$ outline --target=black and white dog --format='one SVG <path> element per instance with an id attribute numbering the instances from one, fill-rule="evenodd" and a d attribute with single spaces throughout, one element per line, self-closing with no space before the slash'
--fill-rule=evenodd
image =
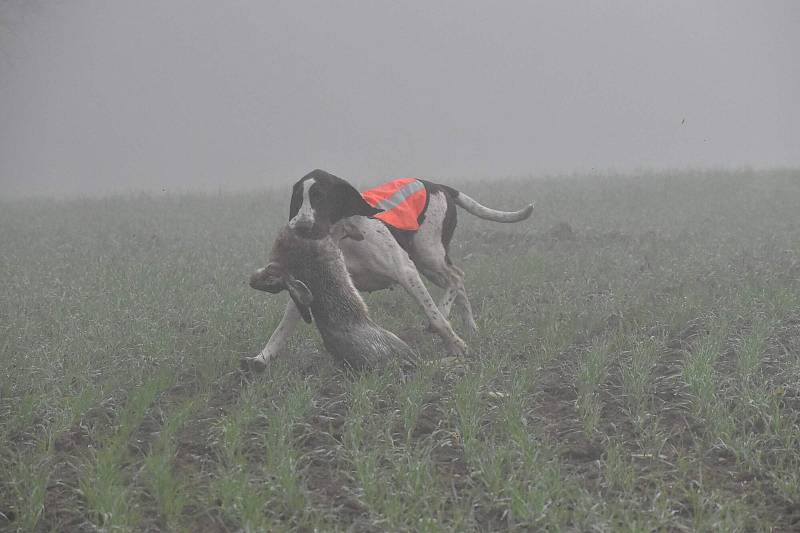
<path id="1" fill-rule="evenodd" d="M 422 181 L 428 193 L 427 205 L 421 217 L 419 229 L 412 232 L 395 230 L 372 216 L 382 212 L 368 204 L 354 187 L 346 181 L 321 170 L 314 170 L 293 185 L 288 226 L 306 238 L 321 238 L 329 234 L 336 224 L 345 221 L 356 226 L 363 236 L 364 240 L 342 239 L 340 243 L 348 271 L 357 290 L 372 292 L 400 284 L 422 307 L 432 329 L 442 338 L 450 355 L 463 355 L 467 349 L 465 342 L 455 333 L 448 319 L 453 303 L 457 304 L 470 330 L 475 333 L 477 328 L 464 285 L 464 272 L 449 259 L 448 250 L 457 223 L 456 205 L 482 219 L 506 223 L 522 221 L 531 215 L 533 204 L 514 212 L 499 211 L 485 207 L 466 195 L 448 186 Z M 265 368 L 269 361 L 283 349 L 301 317 L 296 305 L 290 300 L 281 321 L 260 354 L 243 362 L 249 368 Z M 445 291 L 438 307 L 420 277 L 420 273 Z"/>

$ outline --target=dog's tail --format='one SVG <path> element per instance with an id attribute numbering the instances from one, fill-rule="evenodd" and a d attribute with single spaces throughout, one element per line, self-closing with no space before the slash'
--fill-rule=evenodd
<path id="1" fill-rule="evenodd" d="M 502 211 L 489 208 L 479 203 L 475 200 L 462 192 L 453 189 L 454 194 L 453 198 L 456 204 L 477 217 L 487 220 L 504 223 L 512 223 L 522 221 L 530 217 L 534 207 L 533 203 L 518 211 Z"/>

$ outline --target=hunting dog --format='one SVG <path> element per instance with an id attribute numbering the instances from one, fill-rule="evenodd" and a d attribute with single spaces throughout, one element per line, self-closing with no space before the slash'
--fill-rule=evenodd
<path id="1" fill-rule="evenodd" d="M 319 239 L 326 237 L 342 221 L 353 224 L 363 236 L 364 240 L 342 239 L 339 243 L 349 273 L 356 288 L 361 291 L 371 292 L 400 285 L 417 301 L 427 317 L 430 328 L 442 338 L 449 355 L 464 355 L 467 349 L 466 343 L 455 333 L 448 319 L 454 302 L 459 308 L 468 328 L 473 332 L 478 331 L 464 284 L 464 272 L 452 263 L 448 253 L 457 222 L 456 205 L 482 219 L 505 223 L 519 222 L 530 217 L 534 204 L 513 212 L 498 211 L 484 206 L 465 194 L 447 186 L 422 180 L 413 180 L 422 184 L 427 192 L 427 203 L 419 218 L 419 229 L 412 231 L 398 230 L 373 217 L 384 211 L 367 203 L 361 193 L 345 180 L 321 170 L 314 170 L 294 184 L 290 204 L 289 227 L 304 238 Z M 243 360 L 243 366 L 260 370 L 266 367 L 272 357 L 282 351 L 301 318 L 301 314 L 294 302 L 289 300 L 283 317 L 264 348 L 257 356 Z M 436 304 L 423 283 L 420 273 L 444 290 L 440 303 Z"/>

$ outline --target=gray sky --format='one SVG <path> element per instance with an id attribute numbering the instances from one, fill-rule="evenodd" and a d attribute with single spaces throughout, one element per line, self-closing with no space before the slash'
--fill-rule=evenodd
<path id="1" fill-rule="evenodd" d="M 35 192 L 90 194 L 132 189 L 240 188 L 293 180 L 318 166 L 363 184 L 407 174 L 440 180 L 616 170 L 630 172 L 641 168 L 800 165 L 800 1 L 786 0 L 477 2 L 322 1 L 318 2 L 0 0 L 0 195 Z"/>

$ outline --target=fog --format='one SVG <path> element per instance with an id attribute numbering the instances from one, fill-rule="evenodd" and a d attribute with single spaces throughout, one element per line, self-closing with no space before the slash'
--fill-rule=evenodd
<path id="1" fill-rule="evenodd" d="M 800 3 L 793 0 L 765 2 L 732 0 L 659 2 L 625 1 L 560 2 L 371 2 L 51 1 L 0 1 L 0 196 L 23 194 L 96 194 L 132 190 L 233 190 L 291 182 L 317 166 L 360 183 L 407 175 L 446 180 L 592 172 L 632 172 L 677 167 L 794 166 L 800 164 L 800 67 Z"/>

